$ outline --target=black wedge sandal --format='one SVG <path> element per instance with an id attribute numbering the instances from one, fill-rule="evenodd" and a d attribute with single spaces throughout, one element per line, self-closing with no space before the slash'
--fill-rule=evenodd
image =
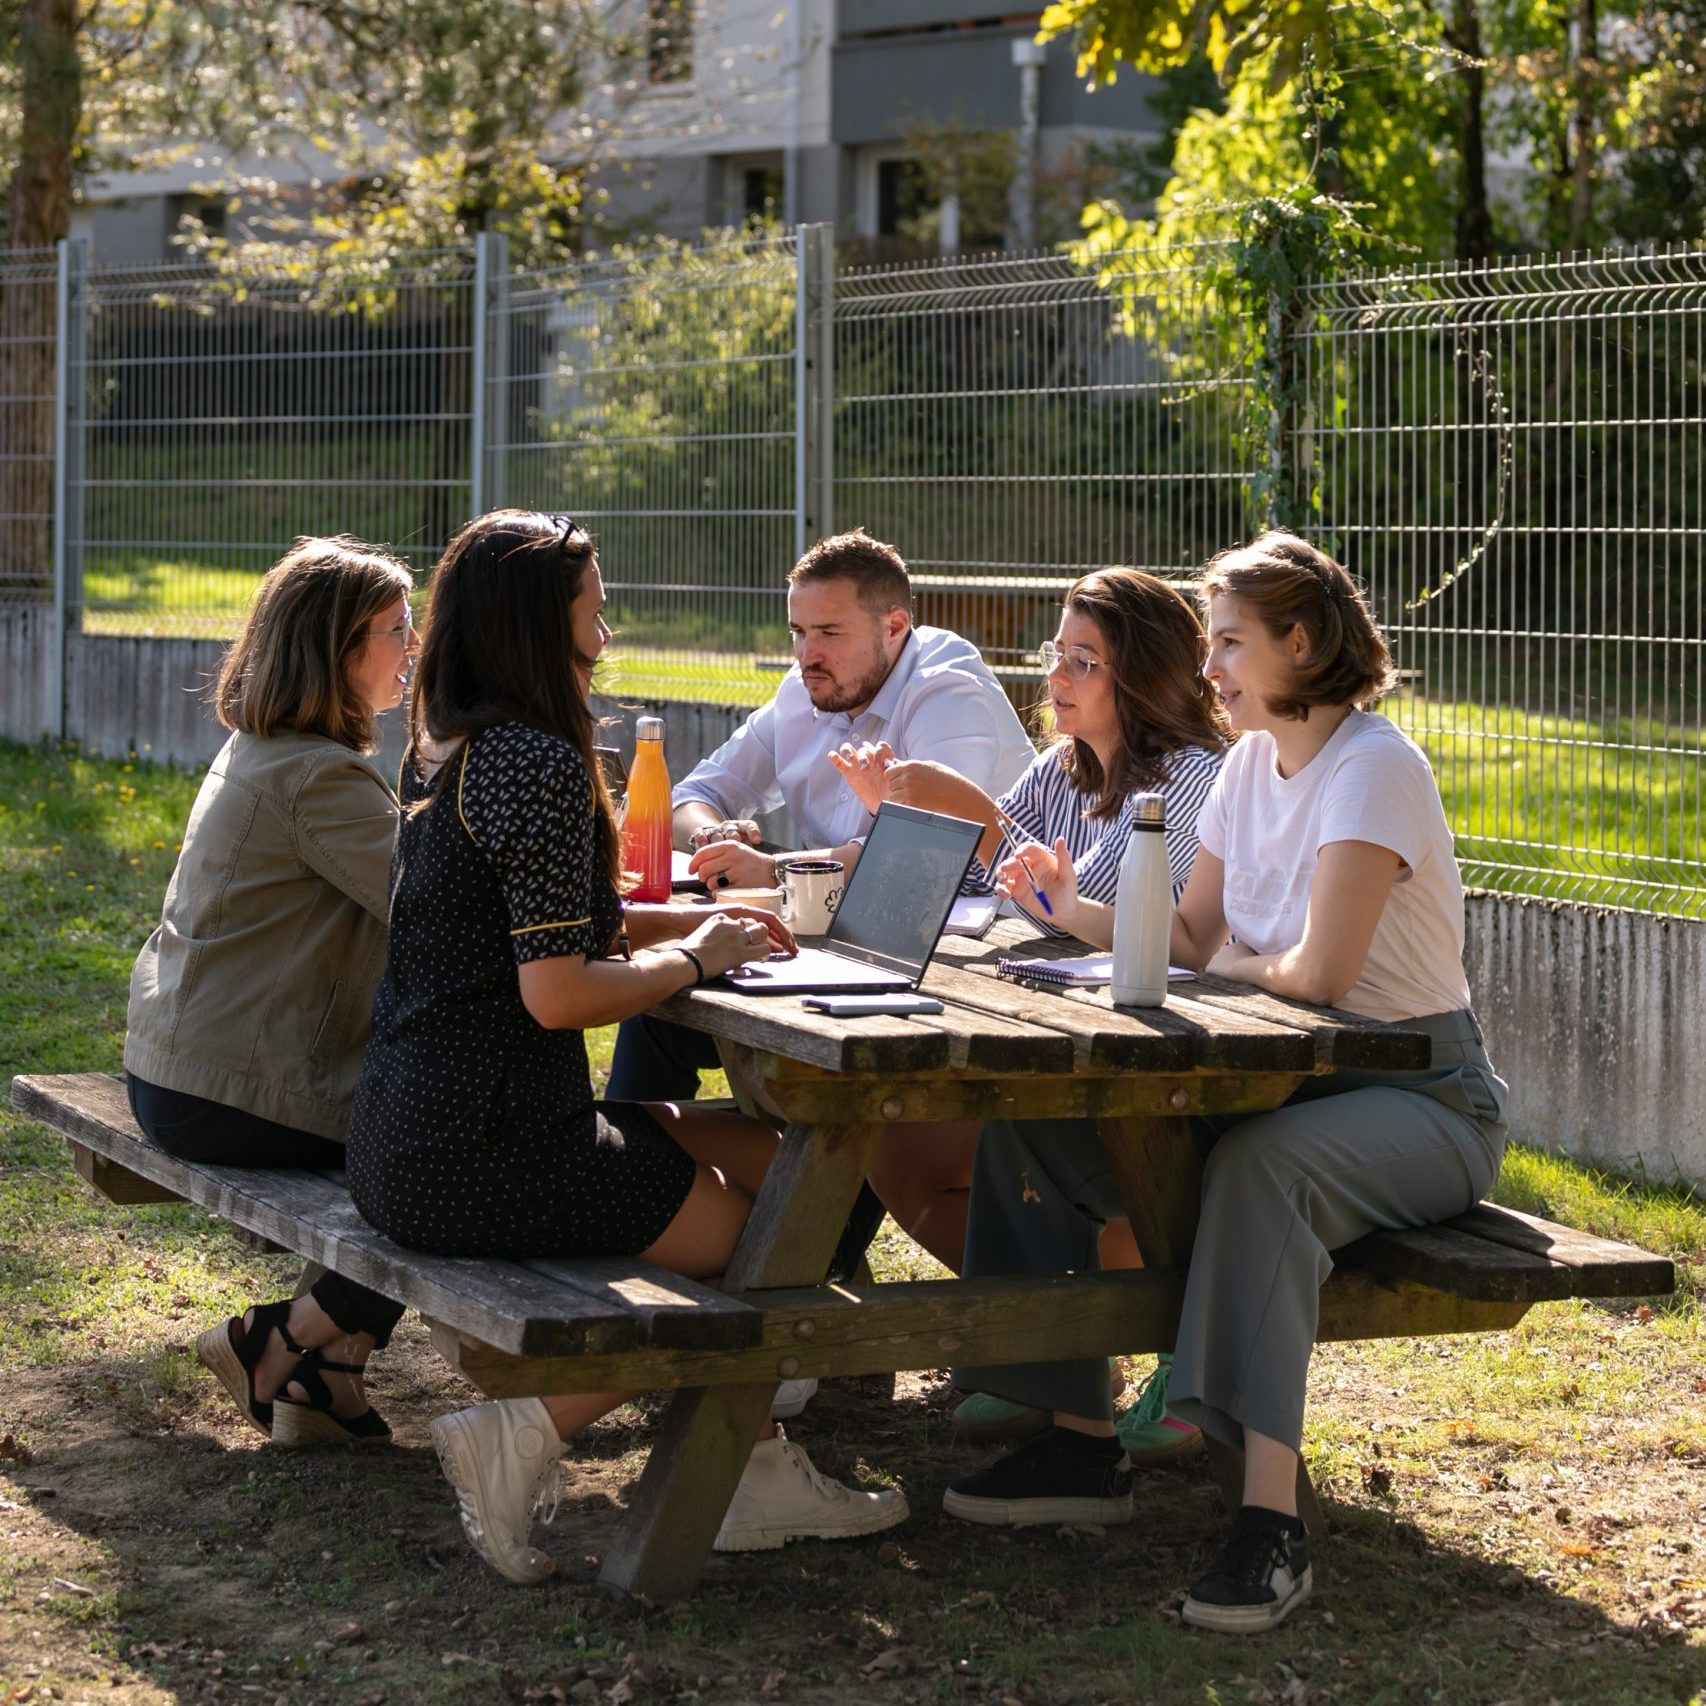
<path id="1" fill-rule="evenodd" d="M 272 1440 L 281 1448 L 320 1445 L 366 1446 L 387 1442 L 391 1437 L 391 1428 L 371 1405 L 354 1418 L 341 1418 L 332 1411 L 333 1397 L 324 1377 L 325 1371 L 361 1375 L 365 1366 L 330 1360 L 314 1349 L 303 1357 L 291 1379 L 309 1395 L 305 1401 L 289 1398 L 281 1388 L 273 1408 Z"/>
<path id="2" fill-rule="evenodd" d="M 196 1358 L 219 1379 L 247 1421 L 270 1439 L 274 1425 L 273 1402 L 256 1397 L 254 1378 L 272 1332 L 276 1330 L 287 1349 L 300 1358 L 307 1353 L 290 1335 L 287 1324 L 293 1298 L 270 1304 L 252 1306 L 250 1326 L 245 1329 L 242 1315 L 234 1317 L 222 1326 L 209 1329 L 197 1337 Z"/>

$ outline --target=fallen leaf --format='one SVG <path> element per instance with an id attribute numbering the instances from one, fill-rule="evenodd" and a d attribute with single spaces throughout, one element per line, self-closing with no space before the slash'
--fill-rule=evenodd
<path id="1" fill-rule="evenodd" d="M 884 1650 L 862 1667 L 863 1673 L 867 1675 L 899 1672 L 905 1668 L 905 1657 L 901 1647 L 895 1646 Z"/>

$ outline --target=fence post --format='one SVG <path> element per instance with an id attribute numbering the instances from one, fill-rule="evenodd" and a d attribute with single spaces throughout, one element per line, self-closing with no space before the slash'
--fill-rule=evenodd
<path id="1" fill-rule="evenodd" d="M 834 226 L 824 223 L 796 227 L 796 557 L 833 530 L 834 296 Z"/>
<path id="2" fill-rule="evenodd" d="M 80 627 L 82 600 L 83 513 L 85 496 L 83 462 L 84 411 L 82 405 L 87 307 L 86 282 L 88 261 L 86 239 L 66 239 L 58 240 L 56 279 L 53 514 L 53 634 L 49 649 L 50 724 L 55 734 L 62 741 L 70 734 L 67 715 L 67 658 L 72 634 Z"/>
<path id="3" fill-rule="evenodd" d="M 470 517 L 504 505 L 507 400 L 509 261 L 507 235 L 482 231 L 476 236 L 474 285 L 471 316 L 472 378 L 470 405 Z"/>

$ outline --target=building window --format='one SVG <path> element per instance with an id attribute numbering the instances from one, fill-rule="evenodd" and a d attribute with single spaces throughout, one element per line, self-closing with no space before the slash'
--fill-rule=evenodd
<path id="1" fill-rule="evenodd" d="M 655 86 L 683 82 L 691 79 L 693 68 L 693 0 L 646 0 L 647 82 Z"/>
<path id="2" fill-rule="evenodd" d="M 924 169 L 918 161 L 905 158 L 887 158 L 877 161 L 875 235 L 886 238 L 909 233 L 906 228 L 929 211 L 929 185 Z"/>
<path id="3" fill-rule="evenodd" d="M 782 218 L 784 195 L 783 170 L 773 166 L 743 167 L 740 176 L 742 218 L 747 221 L 770 222 Z"/>
<path id="4" fill-rule="evenodd" d="M 184 220 L 191 218 L 198 219 L 206 235 L 211 238 L 220 238 L 226 234 L 229 209 L 228 198 L 208 198 L 191 195 L 174 198 L 177 217 L 174 221 L 174 229 L 180 229 Z"/>

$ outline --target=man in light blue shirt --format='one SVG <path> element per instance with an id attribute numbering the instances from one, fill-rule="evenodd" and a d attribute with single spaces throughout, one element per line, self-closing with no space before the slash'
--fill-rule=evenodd
<path id="1" fill-rule="evenodd" d="M 789 624 L 797 662 L 773 697 L 672 791 L 677 847 L 696 848 L 692 869 L 710 888 L 770 886 L 776 882 L 778 857 L 755 850 L 756 830 L 724 834 L 771 810 L 786 806 L 805 849 L 852 864 L 871 815 L 827 756 L 844 745 L 886 741 L 900 758 L 936 760 L 997 796 L 1024 772 L 1035 755 L 1016 714 L 974 645 L 948 630 L 912 626 L 906 568 L 894 548 L 857 531 L 824 540 L 807 552 L 789 575 Z"/>
<path id="2" fill-rule="evenodd" d="M 788 610 L 796 661 L 775 695 L 673 789 L 675 844 L 695 850 L 691 868 L 710 888 L 775 886 L 779 860 L 802 854 L 771 855 L 758 849 L 755 816 L 785 806 L 810 854 L 854 863 L 872 817 L 827 756 L 845 744 L 887 741 L 899 758 L 938 760 L 971 779 L 992 796 L 1002 794 L 1036 756 L 1012 707 L 973 644 L 947 630 L 912 627 L 907 570 L 897 551 L 860 531 L 824 539 L 807 552 L 789 574 Z M 643 1017 L 621 1025 L 606 1094 L 611 1101 L 681 1100 L 696 1095 L 700 1069 L 718 1064 L 714 1041 L 703 1034 Z"/>

